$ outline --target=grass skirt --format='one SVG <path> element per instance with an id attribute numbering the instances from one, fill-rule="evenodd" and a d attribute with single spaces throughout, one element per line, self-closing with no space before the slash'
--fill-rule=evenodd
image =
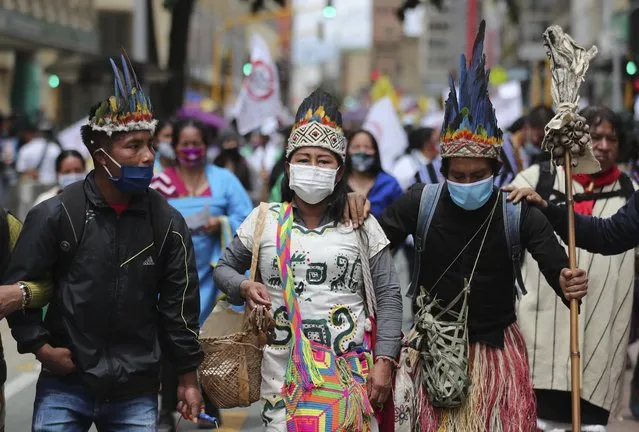
<path id="1" fill-rule="evenodd" d="M 526 346 L 522 335 L 517 325 L 513 324 L 504 331 L 505 346 L 503 350 L 480 344 L 470 344 L 469 362 L 470 374 L 470 389 L 468 397 L 461 407 L 453 409 L 443 409 L 432 407 L 421 385 L 417 388 L 406 389 L 407 379 L 400 379 L 396 388 L 395 401 L 395 431 L 450 432 L 536 432 L 536 403 L 529 372 Z M 420 382 L 419 367 L 416 374 L 412 374 L 413 382 Z M 417 403 L 410 403 L 411 397 Z"/>

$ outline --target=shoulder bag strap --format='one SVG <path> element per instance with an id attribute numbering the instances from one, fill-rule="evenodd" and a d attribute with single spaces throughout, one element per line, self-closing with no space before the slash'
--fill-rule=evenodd
<path id="1" fill-rule="evenodd" d="M 293 207 L 291 203 L 281 203 L 278 220 L 276 244 L 278 268 L 284 292 L 283 298 L 288 314 L 291 331 L 291 355 L 289 360 L 285 377 L 285 383 L 290 384 L 298 381 L 304 390 L 310 390 L 323 384 L 323 378 L 315 362 L 310 342 L 303 332 L 303 325 L 299 305 L 296 299 L 294 277 L 291 262 L 291 237 L 293 222 Z"/>
<path id="2" fill-rule="evenodd" d="M 255 281 L 257 273 L 257 266 L 259 261 L 259 257 L 261 240 L 264 231 L 266 214 L 268 203 L 261 203 L 259 206 L 258 216 L 256 224 L 254 229 L 253 238 L 252 257 L 249 277 L 251 281 Z"/>
<path id="3" fill-rule="evenodd" d="M 366 232 L 362 227 L 356 230 L 356 233 L 358 241 L 364 289 L 363 290 L 363 295 L 367 311 L 367 317 L 375 318 L 377 311 L 376 295 L 372 278 L 370 267 L 370 262 L 369 257 L 370 253 L 369 244 L 369 240 Z"/>

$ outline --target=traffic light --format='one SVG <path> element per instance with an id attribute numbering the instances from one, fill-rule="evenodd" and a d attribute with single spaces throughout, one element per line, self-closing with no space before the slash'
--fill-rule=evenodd
<path id="1" fill-rule="evenodd" d="M 59 76 L 55 74 L 51 74 L 48 79 L 48 83 L 49 87 L 56 89 L 60 84 L 60 81 Z"/>
<path id="2" fill-rule="evenodd" d="M 331 0 L 327 0 L 327 4 L 326 5 L 323 9 L 323 14 L 324 18 L 329 19 L 335 18 L 337 14 L 336 8 L 333 5 L 333 1 Z"/>
<path id="3" fill-rule="evenodd" d="M 252 64 L 249 62 L 248 62 L 243 65 L 243 70 L 242 68 L 243 75 L 247 77 L 251 74 L 252 70 Z"/>
<path id="4" fill-rule="evenodd" d="M 626 64 L 626 73 L 630 76 L 634 76 L 636 75 L 638 70 L 635 61 L 631 60 L 628 60 Z"/>

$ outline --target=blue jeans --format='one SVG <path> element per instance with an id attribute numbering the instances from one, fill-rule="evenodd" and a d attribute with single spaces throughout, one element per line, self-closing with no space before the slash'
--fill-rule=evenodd
<path id="1" fill-rule="evenodd" d="M 157 394 L 148 395 L 115 402 L 98 399 L 86 385 L 80 381 L 69 378 L 61 379 L 41 374 L 37 384 L 32 427 L 32 432 L 88 432 L 92 424 L 96 425 L 97 430 L 101 432 L 155 432 L 158 407 L 158 401 Z"/>

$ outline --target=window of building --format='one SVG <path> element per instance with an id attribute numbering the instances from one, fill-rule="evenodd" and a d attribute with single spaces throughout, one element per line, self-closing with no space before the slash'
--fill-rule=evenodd
<path id="1" fill-rule="evenodd" d="M 432 21 L 429 26 L 431 30 L 437 30 L 444 31 L 448 30 L 449 26 L 448 22 L 436 21 Z"/>

